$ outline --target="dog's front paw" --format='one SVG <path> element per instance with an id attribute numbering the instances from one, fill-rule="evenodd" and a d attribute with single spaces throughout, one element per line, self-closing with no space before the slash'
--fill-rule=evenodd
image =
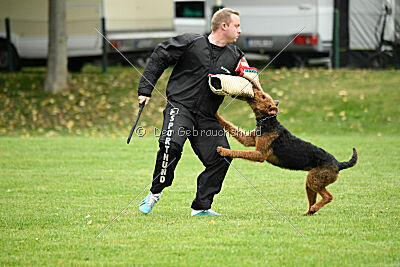
<path id="1" fill-rule="evenodd" d="M 225 150 L 228 150 L 224 148 L 219 146 L 218 148 L 217 146 L 217 152 L 222 156 L 227 156 L 227 151 Z"/>

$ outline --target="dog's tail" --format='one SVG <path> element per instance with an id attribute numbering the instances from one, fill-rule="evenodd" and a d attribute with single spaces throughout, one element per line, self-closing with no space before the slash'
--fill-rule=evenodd
<path id="1" fill-rule="evenodd" d="M 353 148 L 353 153 L 352 157 L 349 161 L 345 162 L 339 162 L 338 165 L 339 171 L 345 169 L 352 167 L 357 163 L 358 156 L 357 152 L 355 148 Z"/>

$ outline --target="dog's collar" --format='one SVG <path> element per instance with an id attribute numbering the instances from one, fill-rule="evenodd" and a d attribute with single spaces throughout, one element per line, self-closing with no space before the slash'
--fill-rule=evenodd
<path id="1" fill-rule="evenodd" d="M 263 122 L 268 119 L 276 117 L 278 114 L 278 113 L 274 115 L 263 114 L 263 115 L 256 118 L 257 125 L 261 125 L 262 123 Z"/>

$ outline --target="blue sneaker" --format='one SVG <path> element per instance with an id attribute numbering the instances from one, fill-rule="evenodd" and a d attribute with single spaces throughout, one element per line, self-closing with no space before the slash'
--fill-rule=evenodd
<path id="1" fill-rule="evenodd" d="M 209 216 L 222 215 L 216 212 L 211 209 L 207 209 L 209 210 L 192 210 L 191 215 L 192 216 Z"/>
<path id="2" fill-rule="evenodd" d="M 152 192 L 148 192 L 150 193 L 141 201 L 139 205 L 139 209 L 142 213 L 147 214 L 151 211 L 154 205 L 159 201 L 161 194 L 161 192 L 157 194 L 153 194 Z"/>

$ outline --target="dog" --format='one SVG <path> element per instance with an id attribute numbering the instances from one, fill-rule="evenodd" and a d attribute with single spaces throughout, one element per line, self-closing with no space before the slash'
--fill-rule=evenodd
<path id="1" fill-rule="evenodd" d="M 302 215 L 312 215 L 334 199 L 332 194 L 327 191 L 326 187 L 336 181 L 338 177 L 339 171 L 352 167 L 357 163 L 358 157 L 356 149 L 353 147 L 353 154 L 350 160 L 346 162 L 338 162 L 334 156 L 322 149 L 308 142 L 301 140 L 290 133 L 285 127 L 281 125 L 277 118 L 279 101 L 273 99 L 268 94 L 257 88 L 253 88 L 254 94 L 254 98 L 242 97 L 237 98 L 247 101 L 255 115 L 257 123 L 257 128 L 249 133 L 244 132 L 229 122 L 225 120 L 217 113 L 216 117 L 221 125 L 242 144 L 247 147 L 255 146 L 255 151 L 244 151 L 227 149 L 222 147 L 218 147 L 217 151 L 221 156 L 235 158 L 243 158 L 251 161 L 262 162 L 267 161 L 276 166 L 292 170 L 301 170 L 308 171 L 305 184 L 305 188 L 308 201 L 308 210 Z M 316 203 L 317 198 L 317 194 L 321 195 L 322 199 Z"/>

